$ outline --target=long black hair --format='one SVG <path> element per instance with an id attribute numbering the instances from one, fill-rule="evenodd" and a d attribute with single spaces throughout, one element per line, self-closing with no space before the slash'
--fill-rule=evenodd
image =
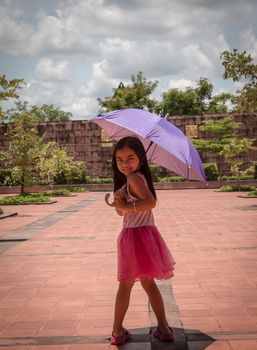
<path id="1" fill-rule="evenodd" d="M 154 188 L 151 174 L 147 159 L 145 150 L 143 144 L 137 137 L 129 136 L 121 139 L 117 142 L 114 148 L 112 159 L 113 178 L 114 188 L 114 192 L 120 188 L 127 183 L 127 179 L 125 175 L 119 171 L 117 166 L 116 155 L 117 151 L 127 147 L 131 148 L 135 153 L 138 157 L 140 162 L 137 171 L 141 172 L 145 176 L 149 189 L 156 200 L 156 193 Z"/>

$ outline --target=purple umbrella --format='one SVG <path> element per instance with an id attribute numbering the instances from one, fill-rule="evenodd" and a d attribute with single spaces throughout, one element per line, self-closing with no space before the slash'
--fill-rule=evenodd
<path id="1" fill-rule="evenodd" d="M 138 109 L 124 109 L 114 111 L 94 117 L 89 121 L 95 123 L 105 130 L 109 137 L 114 140 L 118 140 L 126 136 L 135 136 L 139 138 L 146 149 L 148 161 L 166 168 L 188 179 L 193 180 L 205 181 L 205 176 L 200 157 L 196 149 L 182 131 L 166 120 L 156 115 L 144 110 Z"/>

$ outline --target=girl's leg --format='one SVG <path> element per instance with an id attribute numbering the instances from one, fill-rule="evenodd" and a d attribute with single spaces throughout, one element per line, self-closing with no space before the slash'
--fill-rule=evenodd
<path id="1" fill-rule="evenodd" d="M 129 305 L 131 291 L 134 283 L 132 282 L 120 282 L 119 285 L 116 297 L 115 306 L 114 317 L 114 321 L 113 330 L 114 336 L 118 336 L 122 335 L 122 324 Z"/>
<path id="2" fill-rule="evenodd" d="M 140 281 L 142 286 L 146 292 L 148 296 L 151 306 L 156 316 L 158 324 L 158 326 L 161 332 L 165 334 L 170 333 L 169 325 L 166 318 L 164 305 L 163 301 L 162 296 L 154 280 L 149 279 L 147 280 L 142 280 Z"/>

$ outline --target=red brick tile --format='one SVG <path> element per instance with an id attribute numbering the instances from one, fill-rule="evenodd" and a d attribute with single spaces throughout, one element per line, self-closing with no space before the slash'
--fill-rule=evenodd
<path id="1" fill-rule="evenodd" d="M 188 350 L 200 350 L 209 348 L 207 349 L 210 350 L 231 350 L 231 348 L 228 342 L 226 341 L 216 341 L 212 343 L 211 343 L 207 341 L 194 341 L 192 342 L 188 342 Z M 243 349 L 244 348 L 240 349 L 243 350 Z"/>
<path id="2" fill-rule="evenodd" d="M 107 344 L 78 344 L 70 345 L 69 350 L 109 350 L 110 346 L 109 343 L 105 343 Z M 117 350 L 117 347 L 115 347 L 116 349 Z"/>
<path id="3" fill-rule="evenodd" d="M 257 348 L 257 340 L 231 340 L 230 342 L 229 340 L 230 347 L 231 345 L 232 350 L 244 350 L 242 349 L 249 350 L 256 350 Z"/>
<path id="4" fill-rule="evenodd" d="M 104 328 L 112 324 L 114 300 L 118 284 L 116 280 L 116 238 L 121 226 L 120 217 L 116 216 L 105 206 L 102 193 L 85 193 L 72 198 L 60 198 L 54 206 L 20 206 L 16 209 L 23 214 L 30 213 L 30 217 L 20 216 L 18 220 L 11 220 L 1 223 L 1 228 L 7 233 L 68 207 L 85 199 L 97 199 L 88 205 L 37 233 L 29 240 L 13 247 L 0 256 L 0 274 L 2 278 L 0 285 L 0 315 L 6 317 L 0 321 L 5 328 L 7 322 L 36 322 L 45 322 L 46 327 L 41 327 L 39 335 L 51 336 L 77 332 L 86 333 L 89 324 L 97 326 L 92 328 L 98 331 L 101 320 Z M 257 227 L 254 211 L 245 210 L 246 202 L 237 197 L 236 193 L 221 193 L 206 189 L 207 190 L 158 191 L 158 205 L 154 211 L 157 224 L 177 262 L 175 276 L 172 282 L 175 298 L 184 327 L 210 331 L 232 330 L 237 331 L 238 325 L 232 319 L 242 320 L 238 323 L 243 330 L 251 332 L 256 324 L 256 283 L 257 279 L 256 262 L 256 251 L 252 248 L 256 247 L 257 239 L 255 234 Z M 133 289 L 129 311 L 126 316 L 126 321 L 129 326 L 143 325 L 148 326 L 147 320 L 148 310 L 147 299 L 138 282 Z M 66 324 L 59 323 L 59 328 L 51 328 L 52 322 L 61 321 L 71 325 L 73 321 L 82 322 L 76 327 L 61 327 Z M 21 329 L 9 328 L 10 334 L 18 334 Z M 170 203 L 176 203 L 171 210 Z M 101 220 L 96 219 L 100 212 Z M 217 342 L 210 345 L 218 346 Z"/>

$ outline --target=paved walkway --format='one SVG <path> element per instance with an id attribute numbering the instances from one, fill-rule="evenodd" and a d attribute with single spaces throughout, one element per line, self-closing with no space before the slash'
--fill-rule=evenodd
<path id="1" fill-rule="evenodd" d="M 5 211 L 18 211 L 18 216 L 0 220 L 0 349 L 17 350 L 83 350 L 117 349 L 110 346 L 107 339 L 111 332 L 114 301 L 117 286 L 116 277 L 116 236 L 121 226 L 120 218 L 104 202 L 104 193 L 80 193 L 71 198 L 58 198 L 58 204 L 4 207 Z M 175 332 L 175 344 L 163 344 L 151 338 L 150 329 L 157 323 L 138 282 L 133 289 L 131 303 L 125 324 L 133 333 L 132 341 L 119 348 L 126 350 L 175 349 L 203 350 L 207 348 L 213 350 L 257 350 L 257 199 L 240 198 L 238 193 L 220 193 L 214 190 L 181 190 L 177 191 L 158 191 L 158 205 L 154 211 L 157 225 L 162 233 L 177 262 L 175 278 L 159 283 L 165 302 L 169 320 Z"/>

